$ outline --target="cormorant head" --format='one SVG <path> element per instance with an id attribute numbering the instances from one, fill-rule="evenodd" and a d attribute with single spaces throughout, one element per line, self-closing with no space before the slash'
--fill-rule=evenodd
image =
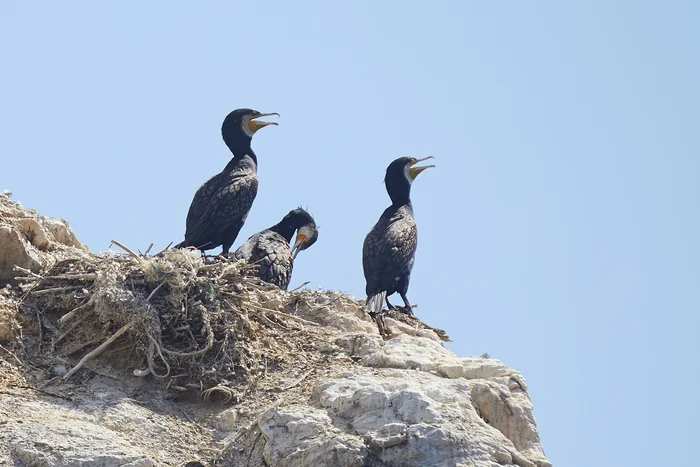
<path id="1" fill-rule="evenodd" d="M 258 121 L 257 119 L 262 117 L 274 115 L 279 116 L 279 113 L 262 113 L 255 110 L 243 108 L 244 109 L 237 109 L 228 114 L 222 125 L 222 136 L 227 145 L 233 152 L 235 148 L 239 148 L 242 144 L 249 145 L 254 134 L 260 129 L 269 125 L 279 125 L 275 122 Z"/>
<path id="2" fill-rule="evenodd" d="M 387 168 L 385 178 L 385 183 L 389 194 L 393 203 L 407 202 L 409 198 L 411 184 L 420 173 L 428 168 L 435 167 L 434 165 L 420 166 L 421 167 L 414 166 L 419 162 L 433 158 L 433 156 L 429 156 L 421 159 L 417 159 L 412 157 L 401 157 L 393 161 Z"/>
<path id="3" fill-rule="evenodd" d="M 318 228 L 312 216 L 307 211 L 302 208 L 298 208 L 289 212 L 285 217 L 283 221 L 297 231 L 295 242 L 292 248 L 293 257 L 296 258 L 299 252 L 308 248 L 314 244 L 318 238 Z"/>

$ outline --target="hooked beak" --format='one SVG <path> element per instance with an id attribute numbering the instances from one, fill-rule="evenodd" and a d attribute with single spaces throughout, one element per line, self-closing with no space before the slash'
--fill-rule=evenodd
<path id="1" fill-rule="evenodd" d="M 303 250 L 304 245 L 307 240 L 307 236 L 301 233 L 298 233 L 296 237 L 294 246 L 292 248 L 293 259 L 295 259 L 299 252 Z"/>
<path id="2" fill-rule="evenodd" d="M 415 180 L 419 173 L 420 173 L 426 169 L 431 168 L 436 166 L 434 165 L 430 165 L 418 167 L 413 166 L 419 162 L 434 158 L 433 156 L 429 156 L 424 158 L 415 160 L 409 164 L 409 175 L 411 178 L 411 180 Z"/>
<path id="3" fill-rule="evenodd" d="M 270 116 L 274 115 L 279 117 L 279 113 L 261 113 L 250 118 L 249 123 L 249 127 L 253 133 L 257 132 L 260 129 L 264 127 L 269 125 L 273 125 L 277 126 L 279 124 L 275 122 L 256 121 L 255 119 L 263 117 Z"/>

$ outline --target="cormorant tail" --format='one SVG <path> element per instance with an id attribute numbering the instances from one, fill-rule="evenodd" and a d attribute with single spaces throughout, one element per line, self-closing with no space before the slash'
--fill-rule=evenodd
<path id="1" fill-rule="evenodd" d="M 365 305 L 367 312 L 371 314 L 375 314 L 381 312 L 383 307 L 384 302 L 387 294 L 386 290 L 381 292 L 367 297 L 366 305 Z"/>

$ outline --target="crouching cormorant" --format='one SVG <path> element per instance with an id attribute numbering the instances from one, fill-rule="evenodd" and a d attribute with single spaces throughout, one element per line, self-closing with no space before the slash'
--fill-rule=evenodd
<path id="1" fill-rule="evenodd" d="M 234 252 L 236 259 L 244 259 L 251 264 L 259 264 L 257 274 L 263 281 L 274 284 L 281 288 L 286 290 L 290 281 L 295 258 L 299 252 L 308 248 L 315 243 L 318 237 L 318 229 L 312 216 L 302 208 L 298 208 L 289 212 L 279 223 L 267 229 L 253 235 L 241 246 Z M 291 249 L 289 244 L 295 231 L 297 232 L 294 245 Z"/>
<path id="2" fill-rule="evenodd" d="M 363 246 L 363 266 L 366 283 L 366 291 L 367 297 L 366 308 L 372 315 L 381 311 L 385 300 L 390 310 L 394 308 L 388 300 L 389 295 L 398 291 L 406 307 L 401 310 L 411 314 L 411 305 L 406 296 L 417 245 L 417 227 L 414 219 L 410 195 L 411 184 L 422 171 L 434 165 L 415 167 L 416 163 L 433 157 L 420 159 L 402 157 L 395 160 L 387 167 L 385 179 L 386 188 L 393 204 L 385 210 L 378 221 L 365 238 Z"/>
<path id="3" fill-rule="evenodd" d="M 257 193 L 258 184 L 257 173 L 257 158 L 250 145 L 255 132 L 268 125 L 277 125 L 277 123 L 255 120 L 261 117 L 280 114 L 274 113 L 263 113 L 249 109 L 237 109 L 228 114 L 222 125 L 222 137 L 234 156 L 222 171 L 208 180 L 197 190 L 190 206 L 186 221 L 185 240 L 175 247 L 194 247 L 203 251 L 223 246 L 222 255 L 227 255 L 243 225 Z"/>

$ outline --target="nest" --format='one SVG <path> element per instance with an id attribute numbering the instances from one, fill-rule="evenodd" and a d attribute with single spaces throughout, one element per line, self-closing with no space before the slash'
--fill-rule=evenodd
<path id="1" fill-rule="evenodd" d="M 20 306 L 24 314 L 37 317 L 40 324 L 38 354 L 66 359 L 82 358 L 62 378 L 67 379 L 105 352 L 109 352 L 109 361 L 124 367 L 137 376 L 151 375 L 171 389 L 182 392 L 195 391 L 208 400 L 215 396 L 223 402 L 241 400 L 256 387 L 262 376 L 317 353 L 312 351 L 309 333 L 324 333 L 323 328 L 301 318 L 282 312 L 287 293 L 251 276 L 251 266 L 242 261 L 230 262 L 217 260 L 208 265 L 198 253 L 187 250 L 171 249 L 155 255 L 98 256 L 60 261 L 42 276 L 23 270 L 26 275 L 19 278 L 25 293 Z"/>

